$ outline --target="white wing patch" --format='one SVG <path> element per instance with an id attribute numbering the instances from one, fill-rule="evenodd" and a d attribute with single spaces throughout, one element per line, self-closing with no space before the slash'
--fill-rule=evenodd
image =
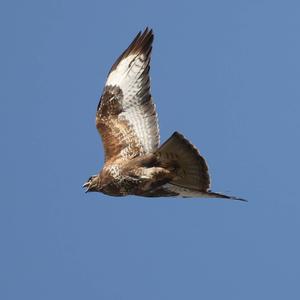
<path id="1" fill-rule="evenodd" d="M 125 58 L 118 64 L 117 68 L 110 73 L 107 79 L 106 84 L 106 85 L 110 85 L 114 86 L 115 85 L 119 86 L 122 90 L 126 89 L 128 82 L 130 82 L 130 77 L 127 77 L 129 70 L 130 72 L 129 64 L 135 59 L 136 55 L 129 55 L 129 56 Z M 137 73 L 137 71 L 134 72 Z"/>
<path id="2" fill-rule="evenodd" d="M 156 119 L 156 115 L 150 115 L 150 117 L 146 116 L 145 115 L 143 108 L 132 103 L 132 105 L 119 115 L 119 118 L 127 120 L 130 125 L 132 126 L 134 131 L 142 145 L 146 153 L 150 153 L 155 151 L 159 144 L 159 140 L 158 127 L 156 123 L 152 119 Z"/>
<path id="3" fill-rule="evenodd" d="M 126 120 L 133 129 L 143 148 L 146 154 L 153 152 L 158 148 L 159 142 L 159 131 L 156 112 L 150 94 L 150 81 L 147 68 L 149 63 L 150 58 L 147 58 L 144 54 L 134 55 L 133 54 L 121 60 L 117 67 L 109 74 L 106 85 L 117 86 L 122 90 L 123 96 L 122 103 L 123 112 L 119 114 L 119 120 Z"/>

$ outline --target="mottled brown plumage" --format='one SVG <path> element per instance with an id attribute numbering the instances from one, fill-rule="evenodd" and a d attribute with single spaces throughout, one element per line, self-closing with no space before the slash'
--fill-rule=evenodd
<path id="1" fill-rule="evenodd" d="M 116 61 L 109 72 L 105 87 L 97 108 L 96 117 L 96 126 L 102 138 L 105 152 L 105 162 L 103 168 L 99 174 L 91 177 L 84 185 L 88 192 L 95 191 L 115 196 L 135 195 L 149 197 L 168 197 L 172 196 L 189 197 L 211 197 L 243 200 L 239 198 L 211 192 L 210 187 L 210 180 L 206 163 L 204 159 L 193 145 L 180 134 L 176 132 L 164 143 L 159 148 L 159 130 L 156 111 L 150 92 L 150 79 L 149 75 L 151 54 L 153 38 L 153 32 L 147 28 L 144 32 L 138 34 L 129 46 Z"/>

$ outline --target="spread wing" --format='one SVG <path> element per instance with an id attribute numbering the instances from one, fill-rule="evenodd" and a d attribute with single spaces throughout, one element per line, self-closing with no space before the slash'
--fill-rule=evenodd
<path id="1" fill-rule="evenodd" d="M 140 31 L 131 44 L 116 61 L 110 70 L 104 90 L 97 108 L 96 121 L 96 125 L 103 141 L 105 152 L 105 161 L 120 158 L 129 159 L 141 155 L 153 152 L 158 148 L 159 142 L 159 131 L 156 110 L 150 94 L 150 85 L 149 68 L 153 37 L 152 31 L 147 28 L 142 34 Z"/>

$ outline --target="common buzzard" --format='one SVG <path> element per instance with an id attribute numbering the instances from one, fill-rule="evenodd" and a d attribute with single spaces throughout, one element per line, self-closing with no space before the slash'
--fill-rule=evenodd
<path id="1" fill-rule="evenodd" d="M 139 32 L 130 45 L 115 62 L 110 71 L 96 111 L 96 126 L 102 138 L 105 152 L 105 161 L 102 171 L 97 175 L 91 176 L 83 186 L 87 192 L 101 192 L 108 195 L 117 196 L 135 195 L 149 197 L 171 197 L 169 196 L 223 198 L 239 200 L 243 199 L 210 191 L 210 178 L 205 160 L 198 151 L 184 136 L 176 132 L 160 146 L 160 141 L 157 115 L 150 91 L 150 79 L 149 75 L 151 54 L 153 38 L 153 32 L 147 28 L 143 33 Z"/>

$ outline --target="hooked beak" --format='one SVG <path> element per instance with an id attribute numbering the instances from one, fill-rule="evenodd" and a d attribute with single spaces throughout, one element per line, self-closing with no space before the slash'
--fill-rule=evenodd
<path id="1" fill-rule="evenodd" d="M 82 188 L 86 188 L 86 189 L 85 193 L 89 192 L 89 184 L 90 186 L 89 182 L 87 182 L 83 184 Z"/>

